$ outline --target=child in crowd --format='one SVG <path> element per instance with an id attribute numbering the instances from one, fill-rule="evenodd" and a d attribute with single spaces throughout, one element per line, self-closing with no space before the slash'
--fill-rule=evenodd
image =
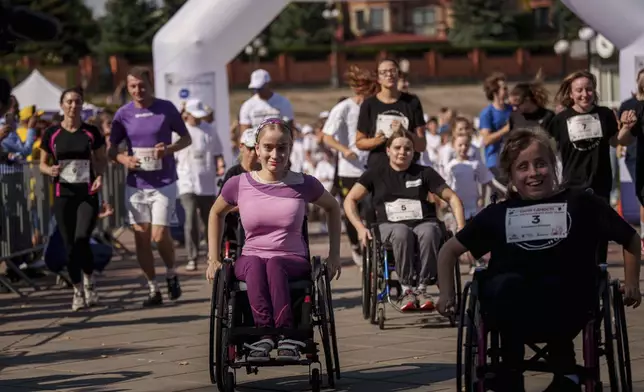
<path id="1" fill-rule="evenodd" d="M 459 197 L 462 201 L 466 220 L 468 221 L 472 219 L 484 205 L 486 186 L 492 184 L 493 175 L 478 158 L 471 153 L 472 147 L 472 135 L 468 132 L 461 132 L 454 135 L 451 143 L 454 153 L 443 168 L 443 176 L 447 184 Z M 464 257 L 471 267 L 470 274 L 473 274 L 478 263 L 473 258 L 470 253 L 466 253 Z"/>

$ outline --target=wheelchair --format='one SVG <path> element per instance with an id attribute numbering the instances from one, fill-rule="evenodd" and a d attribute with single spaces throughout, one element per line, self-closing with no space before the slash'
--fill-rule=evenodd
<path id="1" fill-rule="evenodd" d="M 382 331 L 385 325 L 385 304 L 389 303 L 397 312 L 404 313 L 395 302 L 396 298 L 391 296 L 391 289 L 395 287 L 397 296 L 402 295 L 402 288 L 398 280 L 392 279 L 391 275 L 395 270 L 395 261 L 393 257 L 393 250 L 390 244 L 382 241 L 377 224 L 370 224 L 369 228 L 372 239 L 368 241 L 367 247 L 363 248 L 362 293 L 362 308 L 364 320 L 370 320 L 371 324 L 377 324 Z M 455 284 L 456 292 L 460 294 L 461 286 L 461 276 L 459 263 L 455 264 Z M 442 245 L 453 235 L 441 221 L 436 221 L 441 225 L 443 236 Z M 450 316 L 449 321 L 452 327 L 456 326 L 456 316 Z M 411 312 L 429 313 L 436 311 L 419 309 Z M 460 303 L 460 295 L 457 295 L 457 303 Z"/>
<path id="2" fill-rule="evenodd" d="M 577 373 L 585 390 L 595 392 L 604 390 L 600 374 L 600 356 L 605 356 L 608 369 L 610 388 L 611 392 L 632 392 L 632 378 L 625 309 L 619 280 L 611 280 L 607 268 L 607 264 L 601 264 L 597 267 L 599 273 L 597 306 L 590 312 L 587 324 L 583 330 L 583 349 L 584 365 L 577 365 Z M 460 316 L 457 338 L 457 391 L 474 392 L 482 392 L 490 390 L 496 375 L 503 371 L 503 364 L 499 355 L 500 337 L 498 332 L 489 329 L 484 325 L 479 299 L 480 287 L 485 281 L 486 267 L 478 267 L 471 282 L 467 282 L 462 295 L 464 299 L 459 310 Z M 535 353 L 531 358 L 524 360 L 521 368 L 525 371 L 553 372 L 548 363 L 548 347 L 537 340 L 525 344 Z"/>
<path id="3" fill-rule="evenodd" d="M 236 279 L 234 272 L 234 261 L 241 253 L 244 236 L 241 222 L 238 222 L 235 238 L 224 238 L 222 268 L 216 273 L 212 290 L 210 319 L 209 364 L 210 379 L 212 384 L 216 384 L 220 392 L 233 392 L 236 386 L 236 370 L 245 368 L 247 374 L 258 374 L 258 367 L 273 367 L 299 365 L 309 367 L 309 379 L 313 392 L 322 390 L 322 381 L 319 345 L 315 340 L 315 330 L 318 329 L 324 355 L 327 383 L 330 388 L 335 388 L 335 380 L 341 377 L 330 281 L 327 274 L 326 264 L 317 256 L 312 257 L 312 278 L 293 281 L 289 283 L 291 294 L 292 308 L 295 325 L 294 329 L 272 328 L 256 328 L 246 291 L 246 283 Z M 265 335 L 284 335 L 304 342 L 307 346 L 300 351 L 302 356 L 299 360 L 289 361 L 271 359 L 265 362 L 247 362 L 248 349 L 243 344 L 258 341 Z M 303 233 L 308 248 L 307 221 L 305 217 Z"/>

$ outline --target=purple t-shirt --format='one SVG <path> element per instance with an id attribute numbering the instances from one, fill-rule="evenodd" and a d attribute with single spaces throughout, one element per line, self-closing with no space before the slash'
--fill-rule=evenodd
<path id="1" fill-rule="evenodd" d="M 110 140 L 111 145 L 118 146 L 124 139 L 127 144 L 129 154 L 137 156 L 141 161 L 146 161 L 140 169 L 128 171 L 127 185 L 141 189 L 149 189 L 158 188 L 172 184 L 177 180 L 175 161 L 172 154 L 167 155 L 159 161 L 152 159 L 152 149 L 156 144 L 161 143 L 168 145 L 172 144 L 172 131 L 182 136 L 188 133 L 185 125 L 178 110 L 169 100 L 156 99 L 148 108 L 138 108 L 131 102 L 121 107 L 116 113 L 113 119 Z"/>
<path id="2" fill-rule="evenodd" d="M 307 203 L 315 202 L 324 192 L 324 186 L 314 177 L 304 174 L 304 179 L 302 184 L 287 185 L 282 183 L 274 184 L 264 184 L 254 180 L 249 172 L 230 178 L 222 188 L 221 196 L 228 204 L 238 206 L 242 224 L 246 235 L 242 255 L 257 256 L 264 258 L 287 255 L 307 256 L 307 244 L 302 232 Z"/>

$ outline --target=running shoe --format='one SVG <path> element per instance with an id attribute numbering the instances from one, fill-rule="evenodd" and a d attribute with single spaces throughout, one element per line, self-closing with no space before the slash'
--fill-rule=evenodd
<path id="1" fill-rule="evenodd" d="M 409 289 L 403 295 L 402 299 L 400 300 L 401 306 L 400 308 L 402 311 L 411 310 L 417 309 L 417 299 L 413 291 Z"/>
<path id="2" fill-rule="evenodd" d="M 79 291 L 75 291 L 73 296 L 72 307 L 72 311 L 77 311 L 81 309 L 86 307 L 85 296 L 84 298 L 83 292 Z"/>
<path id="3" fill-rule="evenodd" d="M 161 293 L 157 291 L 153 293 L 149 293 L 149 295 L 147 299 L 143 301 L 143 307 L 150 307 L 159 306 L 163 304 L 163 299 Z"/>
<path id="4" fill-rule="evenodd" d="M 181 297 L 182 293 L 182 292 L 179 281 L 177 276 L 175 275 L 173 278 L 166 278 L 168 291 L 169 299 L 173 301 L 176 300 Z"/>
<path id="5" fill-rule="evenodd" d="M 90 307 L 95 306 L 99 304 L 99 297 L 97 292 L 96 291 L 94 284 L 88 284 L 90 285 L 85 285 L 84 290 L 85 299 L 86 305 Z"/>
<path id="6" fill-rule="evenodd" d="M 197 264 L 195 260 L 189 260 L 187 264 L 185 269 L 187 270 L 185 271 L 193 271 L 197 270 Z"/>
<path id="7" fill-rule="evenodd" d="M 419 308 L 423 310 L 434 310 L 435 308 L 435 302 L 433 298 L 427 291 L 423 290 L 419 290 L 416 294 L 416 298 L 417 298 L 419 304 Z"/>

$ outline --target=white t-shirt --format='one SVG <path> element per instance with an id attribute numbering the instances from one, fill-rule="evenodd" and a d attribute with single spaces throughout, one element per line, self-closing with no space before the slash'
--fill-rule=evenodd
<path id="1" fill-rule="evenodd" d="M 283 118 L 294 119 L 294 114 L 292 106 L 289 100 L 283 96 L 274 92 L 272 96 L 267 100 L 263 100 L 256 94 L 243 103 L 240 109 L 239 122 L 242 125 L 250 125 L 253 127 L 257 127 L 263 120 L 270 118 Z"/>
<path id="2" fill-rule="evenodd" d="M 355 178 L 359 177 L 364 173 L 367 160 L 369 155 L 369 151 L 359 150 L 356 146 L 356 138 L 358 119 L 360 111 L 360 106 L 353 99 L 349 98 L 337 104 L 331 111 L 323 129 L 323 133 L 333 137 L 341 144 L 346 146 L 357 155 L 357 159 L 348 160 L 339 153 L 338 160 L 338 177 Z"/>
<path id="3" fill-rule="evenodd" d="M 330 192 L 333 186 L 334 179 L 335 175 L 335 167 L 329 162 L 325 160 L 320 160 L 317 164 L 315 168 L 314 177 L 318 179 L 326 190 Z"/>
<path id="4" fill-rule="evenodd" d="M 218 135 L 214 128 L 206 122 L 203 122 L 198 126 L 185 125 L 191 137 L 192 141 L 191 145 L 184 149 L 174 154 L 177 161 L 176 167 L 178 179 L 177 183 L 179 195 L 191 193 L 198 195 L 217 195 L 217 169 L 215 160 L 215 156 L 222 154 L 222 145 Z M 173 133 L 173 140 L 176 141 L 179 137 Z"/>
<path id="5" fill-rule="evenodd" d="M 447 143 L 447 144 L 440 146 L 438 150 L 438 157 L 439 173 L 445 177 L 444 171 L 448 164 L 451 160 L 456 158 L 456 153 L 451 143 Z M 482 163 L 481 154 L 480 150 L 474 147 L 475 146 L 470 146 L 468 153 L 468 157 L 473 160 L 476 160 Z"/>
<path id="6" fill-rule="evenodd" d="M 293 146 L 291 151 L 290 160 L 291 163 L 290 170 L 294 172 L 302 172 L 305 159 L 304 144 L 302 139 L 297 139 L 293 141 Z"/>
<path id="7" fill-rule="evenodd" d="M 421 155 L 418 164 L 425 166 L 430 166 L 436 170 L 438 170 L 439 165 L 438 150 L 441 145 L 441 139 L 440 135 L 435 135 L 426 130 L 425 134 L 427 146 L 425 151 Z"/>
<path id="8" fill-rule="evenodd" d="M 479 189 L 479 184 L 486 184 L 493 180 L 493 174 L 479 160 L 473 159 L 463 161 L 456 159 L 451 159 L 444 168 L 444 177 L 448 185 L 459 197 L 463 203 L 465 219 L 469 219 L 478 213 L 478 207 L 477 203 L 480 196 Z"/>

